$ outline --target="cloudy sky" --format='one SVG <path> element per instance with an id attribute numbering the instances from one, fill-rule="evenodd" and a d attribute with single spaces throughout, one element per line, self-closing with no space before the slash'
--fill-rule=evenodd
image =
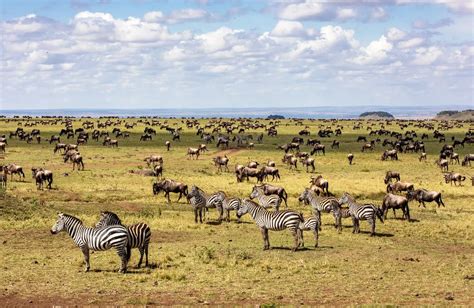
<path id="1" fill-rule="evenodd" d="M 354 105 L 474 105 L 474 0 L 359 0 L 321 1 L 167 0 L 0 0 L 1 65 L 0 78 L 0 107 L 4 109 L 57 108 L 157 108 L 309 106 Z"/>

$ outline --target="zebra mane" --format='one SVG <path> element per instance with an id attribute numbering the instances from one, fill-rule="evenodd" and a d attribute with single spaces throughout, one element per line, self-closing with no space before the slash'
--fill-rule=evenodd
<path id="1" fill-rule="evenodd" d="M 101 212 L 101 214 L 102 217 L 106 216 L 110 216 L 113 219 L 117 220 L 119 223 L 120 224 L 121 224 L 121 220 L 118 216 L 118 215 L 112 212 L 108 211 L 105 211 Z"/>
<path id="2" fill-rule="evenodd" d="M 80 222 L 82 225 L 83 221 L 78 218 L 74 216 L 68 214 L 62 213 L 61 215 L 66 218 L 70 218 L 68 219 L 73 220 Z"/>

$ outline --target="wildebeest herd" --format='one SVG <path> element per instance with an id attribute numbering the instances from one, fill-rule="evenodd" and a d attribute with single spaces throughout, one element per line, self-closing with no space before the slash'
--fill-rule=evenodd
<path id="1" fill-rule="evenodd" d="M 331 213 L 334 218 L 334 226 L 337 232 L 342 232 L 342 219 L 351 218 L 353 233 L 360 233 L 360 221 L 365 220 L 369 223 L 371 236 L 376 235 L 376 220 L 384 223 L 391 208 L 396 218 L 396 210 L 402 210 L 402 219 L 411 220 L 409 203 L 415 201 L 424 206 L 428 202 L 435 202 L 438 207 L 445 205 L 441 192 L 425 187 L 418 187 L 402 174 L 394 170 L 387 171 L 384 180 L 384 195 L 378 204 L 358 201 L 361 197 L 346 191 L 336 197 L 332 192 L 336 185 L 330 182 L 331 177 L 316 173 L 318 156 L 330 155 L 344 145 L 344 141 L 334 139 L 342 136 L 350 123 L 353 130 L 367 129 L 368 133 L 357 137 L 353 142 L 363 142 L 359 156 L 348 152 L 347 159 L 350 166 L 364 159 L 365 152 L 381 151 L 380 161 L 396 162 L 404 155 L 418 152 L 420 162 L 427 162 L 426 140 L 439 140 L 439 153 L 433 163 L 441 168 L 440 178 L 447 184 L 461 186 L 467 179 L 466 173 L 474 159 L 474 154 L 467 154 L 461 159 L 455 147 L 472 147 L 474 140 L 474 131 L 469 127 L 461 139 L 452 139 L 450 144 L 445 143 L 447 132 L 454 127 L 465 127 L 471 124 L 459 122 L 397 121 L 347 122 L 339 120 L 328 120 L 323 122 L 316 131 L 299 119 L 291 119 L 291 125 L 304 127 L 294 136 L 288 136 L 288 143 L 275 145 L 273 141 L 283 123 L 277 120 L 243 119 L 211 119 L 198 121 L 194 119 L 160 120 L 147 118 L 129 119 L 108 118 L 95 121 L 80 119 L 53 118 L 49 119 L 24 119 L 18 122 L 18 129 L 0 137 L 0 152 L 8 157 L 8 139 L 15 139 L 29 143 L 35 138 L 38 145 L 45 141 L 51 144 L 51 154 L 56 160 L 60 154 L 64 163 L 72 162 L 72 171 L 84 171 L 87 159 L 80 150 L 93 144 L 113 148 L 121 148 L 127 139 L 135 138 L 144 143 L 153 142 L 157 137 L 157 129 L 164 130 L 169 133 L 169 140 L 165 140 L 163 149 L 157 145 L 155 153 L 142 158 L 146 166 L 137 170 L 129 170 L 129 174 L 156 177 L 150 190 L 150 195 L 164 194 L 167 202 L 171 203 L 170 193 L 178 194 L 177 203 L 184 197 L 193 213 L 195 223 L 203 223 L 210 209 L 217 209 L 217 222 L 230 221 L 230 213 L 234 210 L 238 222 L 245 213 L 250 215 L 261 231 L 265 250 L 270 248 L 268 231 L 289 229 L 294 239 L 293 251 L 303 246 L 303 231 L 311 231 L 314 235 L 316 248 L 318 246 L 322 213 Z M 111 212 L 102 212 L 96 227 L 86 227 L 79 219 L 67 214 L 59 214 L 58 219 L 50 232 L 57 233 L 64 230 L 69 233 L 84 255 L 87 270 L 89 270 L 89 251 L 115 248 L 122 261 L 121 271 L 126 271 L 132 248 L 138 248 L 141 254 L 139 267 L 144 255 L 148 266 L 148 250 L 151 234 L 150 227 L 143 223 L 125 227 L 118 216 Z M 230 179 L 235 177 L 235 184 L 256 181 L 247 195 L 232 195 L 222 190 L 210 192 L 195 184 L 164 177 L 166 160 L 158 153 L 165 149 L 169 152 L 173 144 L 188 139 L 198 139 L 195 146 L 187 148 L 178 159 L 184 164 L 191 164 L 195 161 L 204 159 L 214 166 L 217 174 L 228 174 Z M 281 150 L 282 159 L 262 161 L 250 159 L 246 162 L 234 160 L 231 150 L 244 149 L 250 155 L 264 144 L 270 144 L 273 149 Z M 53 168 L 48 168 L 40 161 L 35 161 L 31 167 L 32 176 L 38 190 L 53 189 Z M 300 164 L 308 175 L 308 187 L 302 187 L 300 191 L 288 192 L 286 187 L 274 182 L 283 182 L 281 169 L 287 172 L 299 172 Z M 11 162 L 0 166 L 0 182 L 6 190 L 8 177 L 17 176 L 19 181 L 26 181 L 23 166 Z M 304 217 L 303 212 L 289 209 L 290 198 L 297 195 L 298 201 L 311 207 L 311 215 Z M 56 125 L 64 126 L 60 131 L 48 137 L 42 138 L 40 129 L 35 128 L 30 131 L 25 127 Z M 141 125 L 145 127 L 142 134 L 138 136 L 127 130 Z M 430 135 L 417 133 L 416 128 L 431 131 Z M 390 125 L 398 125 L 398 130 L 384 129 Z M 211 143 L 215 143 L 216 153 L 210 153 Z M 184 134 L 183 126 L 193 133 L 191 136 Z M 458 165 L 462 172 L 449 171 Z M 323 142 L 328 139 L 331 146 L 327 148 Z M 229 165 L 235 167 L 230 173 Z"/>

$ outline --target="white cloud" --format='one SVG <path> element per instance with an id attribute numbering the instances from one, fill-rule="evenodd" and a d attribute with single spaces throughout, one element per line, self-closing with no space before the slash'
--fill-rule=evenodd
<path id="1" fill-rule="evenodd" d="M 350 8 L 342 8 L 337 11 L 337 18 L 343 20 L 355 18 L 357 16 L 357 12 L 354 9 Z"/>
<path id="2" fill-rule="evenodd" d="M 271 32 L 271 36 L 284 37 L 301 36 L 305 36 L 307 33 L 302 23 L 295 21 L 280 20 Z"/>
<path id="3" fill-rule="evenodd" d="M 393 47 L 392 42 L 391 44 L 383 34 L 377 41 L 373 41 L 366 47 L 362 49 L 362 54 L 354 59 L 354 62 L 362 65 L 369 64 L 374 64 L 378 63 L 382 61 L 387 58 L 387 53 L 391 51 Z"/>
<path id="4" fill-rule="evenodd" d="M 398 41 L 402 39 L 406 36 L 406 33 L 398 28 L 393 27 L 389 29 L 387 33 L 387 38 L 391 41 Z"/>
<path id="5" fill-rule="evenodd" d="M 404 49 L 408 49 L 412 48 L 417 47 L 424 43 L 425 39 L 420 37 L 416 37 L 403 41 L 401 41 L 397 44 L 398 48 Z"/>
<path id="6" fill-rule="evenodd" d="M 236 39 L 235 35 L 242 32 L 242 30 L 234 30 L 227 27 L 222 27 L 214 31 L 210 32 L 200 35 L 196 36 L 196 38 L 200 43 L 201 47 L 205 52 L 210 53 L 226 49 L 233 45 Z"/>
<path id="7" fill-rule="evenodd" d="M 432 46 L 428 48 L 420 48 L 416 49 L 416 53 L 415 58 L 412 63 L 416 65 L 430 65 L 434 63 L 443 53 L 441 49 L 435 46 Z"/>
<path id="8" fill-rule="evenodd" d="M 279 13 L 279 17 L 283 19 L 294 20 L 299 20 L 310 19 L 322 16 L 325 12 L 323 4 L 319 1 L 307 0 L 306 2 L 300 3 L 291 4 L 287 6 Z"/>

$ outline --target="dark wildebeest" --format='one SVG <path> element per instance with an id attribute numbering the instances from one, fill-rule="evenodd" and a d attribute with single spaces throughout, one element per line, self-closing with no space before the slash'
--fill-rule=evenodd
<path id="1" fill-rule="evenodd" d="M 324 155 L 325 155 L 325 145 L 321 144 L 318 144 L 314 145 L 310 153 L 312 155 L 316 153 L 317 154 L 321 153 L 320 152 Z"/>
<path id="2" fill-rule="evenodd" d="M 410 200 L 417 200 L 419 203 L 419 208 L 422 204 L 424 208 L 425 206 L 425 202 L 431 202 L 435 201 L 437 204 L 439 208 L 442 204 L 444 208 L 445 206 L 444 202 L 442 200 L 441 193 L 439 192 L 433 191 L 429 191 L 425 189 L 418 189 L 414 191 L 409 191 L 407 194 L 407 198 Z"/>
<path id="3" fill-rule="evenodd" d="M 240 164 L 237 164 L 235 167 L 234 171 L 236 176 L 237 182 L 242 182 L 243 179 L 242 176 L 243 169 L 246 167 Z"/>
<path id="4" fill-rule="evenodd" d="M 69 160 L 71 160 L 73 164 L 73 170 L 75 170 L 75 166 L 77 165 L 78 167 L 78 171 L 81 170 L 81 166 L 83 171 L 84 170 L 84 166 L 83 159 L 80 153 L 74 150 L 72 150 L 67 152 L 66 152 L 64 156 L 64 162 L 66 162 Z"/>
<path id="5" fill-rule="evenodd" d="M 462 166 L 471 166 L 471 161 L 474 161 L 474 154 L 466 154 L 462 162 Z"/>
<path id="6" fill-rule="evenodd" d="M 269 160 L 266 164 L 267 166 L 272 167 L 276 167 L 276 163 L 273 161 Z"/>
<path id="7" fill-rule="evenodd" d="M 229 138 L 223 136 L 219 136 L 217 140 L 216 148 L 217 146 L 217 149 L 220 145 L 224 145 L 226 149 L 227 147 L 228 149 L 229 143 Z"/>
<path id="8" fill-rule="evenodd" d="M 400 181 L 400 173 L 398 172 L 391 171 L 387 171 L 384 179 L 384 183 L 387 184 L 392 181 L 391 180 L 391 179 L 395 179 L 396 181 Z"/>
<path id="9" fill-rule="evenodd" d="M 46 170 L 41 168 L 32 168 L 32 177 L 35 179 L 37 187 L 38 190 L 43 189 L 43 184 L 46 180 L 47 184 L 47 188 L 49 189 L 53 188 L 51 187 L 53 180 L 53 174 L 50 170 Z"/>
<path id="10" fill-rule="evenodd" d="M 279 171 L 278 169 L 274 167 L 273 167 L 266 166 L 262 167 L 260 171 L 264 180 L 267 180 L 268 175 L 272 175 L 272 182 L 276 177 L 279 181 L 280 179 Z"/>
<path id="11" fill-rule="evenodd" d="M 358 142 L 362 141 L 367 142 L 367 140 L 365 136 L 358 136 L 357 141 Z"/>
<path id="12" fill-rule="evenodd" d="M 413 191 L 414 189 L 414 184 L 406 182 L 394 182 L 396 183 L 391 183 L 387 184 L 387 188 L 386 189 L 387 193 L 394 193 L 404 191 Z"/>
<path id="13" fill-rule="evenodd" d="M 263 188 L 263 191 L 265 195 L 273 195 L 273 194 L 277 195 L 285 202 L 285 206 L 288 207 L 287 204 L 287 199 L 288 197 L 286 192 L 284 188 L 282 187 L 272 185 L 268 184 L 264 184 L 264 185 L 259 186 Z"/>
<path id="14" fill-rule="evenodd" d="M 287 166 L 288 164 L 290 171 L 292 168 L 297 169 L 297 161 L 298 161 L 296 157 L 295 158 L 293 154 L 285 154 L 282 160 L 282 162 L 287 163 Z"/>
<path id="15" fill-rule="evenodd" d="M 306 167 L 306 171 L 309 172 L 309 167 L 313 168 L 312 169 L 311 173 L 315 171 L 315 159 L 313 158 L 307 157 L 309 158 L 301 158 L 300 161 L 302 164 L 302 165 Z"/>
<path id="16" fill-rule="evenodd" d="M 214 157 L 212 160 L 213 161 L 215 166 L 218 168 L 218 172 L 222 172 L 222 168 L 224 165 L 224 167 L 227 172 L 229 171 L 228 166 L 229 158 L 225 155 L 224 157 L 218 156 Z"/>
<path id="17" fill-rule="evenodd" d="M 240 181 L 242 181 L 243 177 L 247 177 L 246 178 L 248 182 L 250 177 L 254 177 L 257 179 L 257 183 L 263 181 L 263 175 L 262 171 L 255 168 L 251 168 L 245 167 L 242 169 L 241 176 L 240 175 L 241 179 Z"/>
<path id="18" fill-rule="evenodd" d="M 447 159 L 439 159 L 434 162 L 443 170 L 441 171 L 447 171 L 445 172 L 449 171 L 449 164 Z"/>
<path id="19" fill-rule="evenodd" d="M 447 183 L 451 183 L 452 186 L 453 181 L 456 187 L 456 183 L 460 183 L 458 184 L 461 185 L 461 182 L 466 180 L 466 177 L 458 173 L 450 172 L 445 174 L 444 173 L 445 182 Z"/>
<path id="20" fill-rule="evenodd" d="M 354 158 L 354 154 L 350 153 L 347 155 L 348 160 L 350 165 L 352 165 L 352 162 Z"/>
<path id="21" fill-rule="evenodd" d="M 171 150 L 170 149 L 171 143 L 170 141 L 166 141 L 165 144 L 166 148 L 167 146 L 167 151 Z"/>
<path id="22" fill-rule="evenodd" d="M 256 168 L 260 165 L 259 163 L 255 161 L 252 161 L 248 163 L 247 166 L 247 167 L 252 168 Z"/>
<path id="23" fill-rule="evenodd" d="M 6 147 L 6 143 L 4 142 L 0 142 L 0 152 L 5 152 Z"/>
<path id="24" fill-rule="evenodd" d="M 317 177 L 312 176 L 310 180 L 310 183 L 316 186 L 321 188 L 323 191 L 323 192 L 325 191 L 328 196 L 329 194 L 329 189 L 328 191 L 329 185 L 328 181 L 323 178 L 322 175 L 315 176 Z"/>
<path id="25" fill-rule="evenodd" d="M 390 194 L 386 194 L 383 200 L 382 205 L 382 210 L 384 214 L 384 219 L 387 219 L 387 214 L 389 209 L 392 208 L 393 210 L 394 217 L 396 217 L 395 209 L 402 209 L 403 213 L 403 218 L 406 219 L 410 220 L 410 217 L 408 204 L 408 200 L 406 197 L 402 196 L 396 195 L 389 193 Z"/>
<path id="26" fill-rule="evenodd" d="M 385 150 L 383 154 L 382 155 L 381 160 L 384 161 L 388 159 L 389 157 L 392 160 L 398 160 L 398 153 L 396 149 L 392 149 L 394 150 Z"/>
<path id="27" fill-rule="evenodd" d="M 152 135 L 148 133 L 143 134 L 140 138 L 140 141 L 145 141 L 152 140 Z"/>
<path id="28" fill-rule="evenodd" d="M 333 142 L 331 146 L 331 148 L 338 148 L 339 150 L 339 146 L 340 142 L 336 140 L 333 140 Z"/>
<path id="29" fill-rule="evenodd" d="M 63 150 L 65 153 L 66 149 L 66 144 L 62 143 L 58 143 L 55 145 L 54 152 L 55 154 L 58 151 Z"/>
<path id="30" fill-rule="evenodd" d="M 450 163 L 453 164 L 454 164 L 455 161 L 458 164 L 460 164 L 459 154 L 457 153 L 455 153 L 453 152 L 450 157 Z"/>
<path id="31" fill-rule="evenodd" d="M 153 194 L 156 195 L 160 192 L 163 191 L 165 192 L 165 196 L 167 199 L 168 203 L 172 203 L 171 202 L 169 194 L 172 193 L 179 193 L 179 198 L 178 196 L 177 203 L 181 199 L 182 195 L 187 196 L 188 194 L 188 187 L 186 184 L 169 179 L 166 179 L 159 182 L 154 183 L 153 186 Z"/>
<path id="32" fill-rule="evenodd" d="M 427 157 L 427 154 L 424 152 L 423 151 L 420 155 L 419 159 L 420 163 L 422 161 L 426 161 Z"/>
<path id="33" fill-rule="evenodd" d="M 12 163 L 3 168 L 5 169 L 7 173 L 11 175 L 11 181 L 13 178 L 13 174 L 18 174 L 20 179 L 25 179 L 25 175 L 23 171 L 23 168 L 20 166 Z"/>
<path id="34" fill-rule="evenodd" d="M 55 135 L 52 135 L 49 140 L 49 142 L 50 144 L 54 142 L 58 142 L 59 144 L 60 140 L 60 137 Z"/>

